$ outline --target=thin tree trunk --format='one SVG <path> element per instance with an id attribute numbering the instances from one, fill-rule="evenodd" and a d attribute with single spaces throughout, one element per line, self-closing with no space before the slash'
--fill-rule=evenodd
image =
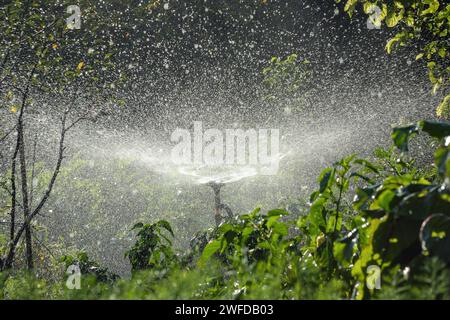
<path id="1" fill-rule="evenodd" d="M 36 66 L 35 64 L 30 73 L 25 90 L 22 95 L 22 102 L 17 124 L 17 135 L 18 133 L 16 149 L 18 148 L 20 166 L 22 201 L 22 206 L 24 214 L 24 223 L 22 227 L 26 230 L 26 260 L 28 269 L 33 269 L 33 260 L 32 247 L 31 228 L 27 222 L 30 215 L 30 211 L 28 198 L 27 173 L 25 153 L 24 126 L 23 119 L 28 97 L 31 81 L 35 71 Z M 3 268 L 11 268 L 14 259 L 15 251 L 19 239 L 13 235 L 13 240 L 10 245 L 10 249 L 4 264 Z"/>
<path id="2" fill-rule="evenodd" d="M 23 131 L 24 129 L 22 120 L 19 120 L 18 128 L 18 132 L 21 142 L 19 148 L 19 153 L 20 169 L 22 192 L 22 197 L 24 216 L 24 220 L 27 221 L 30 214 L 29 204 L 28 197 L 28 185 L 25 149 L 25 143 Z M 26 255 L 26 260 L 28 269 L 33 269 L 32 239 L 31 230 L 29 223 L 25 223 L 25 233 Z"/>
<path id="3" fill-rule="evenodd" d="M 20 169 L 21 183 L 22 199 L 22 203 L 24 214 L 24 221 L 28 221 L 27 220 L 30 214 L 28 195 L 28 182 L 27 175 L 26 158 L 25 149 L 24 128 L 23 117 L 24 113 L 24 109 L 26 106 L 26 101 L 28 98 L 28 86 L 23 95 L 22 99 L 22 103 L 21 112 L 19 116 L 17 129 L 18 137 L 20 141 L 19 146 L 19 155 Z M 26 260 L 28 269 L 33 269 L 32 239 L 31 233 L 31 229 L 29 224 L 25 222 L 25 233 L 26 255 Z"/>
<path id="4" fill-rule="evenodd" d="M 24 211 L 28 213 L 25 216 L 24 222 L 17 231 L 11 245 L 6 258 L 2 261 L 0 261 L 0 271 L 3 270 L 10 269 L 14 260 L 15 251 L 20 240 L 24 232 L 30 228 L 31 221 L 38 215 L 46 203 L 52 191 L 57 178 L 58 177 L 64 156 L 65 147 L 64 145 L 67 132 L 83 120 L 88 120 L 84 116 L 80 117 L 69 125 L 67 125 L 67 117 L 70 109 L 66 110 L 62 118 L 58 155 L 56 165 L 46 191 L 38 203 L 35 209 L 31 209 L 28 200 L 28 194 L 26 174 L 25 152 L 25 148 L 20 145 L 24 143 L 23 136 L 23 114 L 26 99 L 24 99 L 17 127 L 18 139 L 20 144 L 18 148 L 21 165 L 22 184 L 22 191 L 24 192 L 26 200 L 23 201 Z M 31 268 L 33 267 L 32 250 L 29 254 L 27 251 L 27 258 L 31 256 Z M 26 88 L 24 96 L 28 96 L 28 87 Z M 30 78 L 34 72 L 33 68 Z M 76 96 L 73 102 L 75 105 Z M 27 245 L 30 249 L 32 247 Z M 22 170 L 25 167 L 25 171 Z M 23 183 L 25 180 L 25 186 Z M 31 238 L 31 232 L 29 234 Z"/>
<path id="5" fill-rule="evenodd" d="M 18 230 L 15 236 L 14 240 L 6 258 L 3 265 L 3 270 L 11 268 L 14 258 L 16 248 L 22 236 L 25 231 L 27 226 L 29 226 L 33 218 L 38 215 L 40 211 L 47 201 L 51 193 L 57 177 L 59 173 L 64 156 L 63 156 L 65 148 L 64 146 L 65 136 L 67 132 L 73 125 L 66 127 L 66 113 L 63 118 L 62 124 L 61 135 L 59 145 L 59 149 L 57 162 L 53 174 L 49 183 L 46 191 L 36 208 L 27 216 L 24 222 Z"/>
<path id="6" fill-rule="evenodd" d="M 34 186 L 35 172 L 36 158 L 37 138 L 37 132 L 35 135 L 33 149 L 32 166 L 31 170 L 30 185 L 30 190 L 29 195 L 30 193 L 29 200 L 29 205 L 32 209 L 33 205 Z"/>
<path id="7" fill-rule="evenodd" d="M 10 247 L 12 250 L 15 233 L 15 225 L 16 203 L 17 198 L 16 183 L 16 167 L 17 157 L 19 149 L 20 141 L 19 136 L 17 139 L 15 150 L 12 158 L 11 175 L 10 179 L 11 181 L 11 201 L 10 224 Z"/>

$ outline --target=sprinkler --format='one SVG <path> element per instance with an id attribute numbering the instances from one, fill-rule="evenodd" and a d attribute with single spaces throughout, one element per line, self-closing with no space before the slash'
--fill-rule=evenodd
<path id="1" fill-rule="evenodd" d="M 214 214 L 215 222 L 218 227 L 224 218 L 221 213 L 222 210 L 225 210 L 227 214 L 229 219 L 232 219 L 234 215 L 232 211 L 228 205 L 221 203 L 221 199 L 220 192 L 221 188 L 226 184 L 212 181 L 207 184 L 208 185 L 213 189 L 215 196 L 215 210 Z"/>

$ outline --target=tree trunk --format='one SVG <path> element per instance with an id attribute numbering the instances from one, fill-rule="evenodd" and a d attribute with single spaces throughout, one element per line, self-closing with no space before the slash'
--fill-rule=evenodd
<path id="1" fill-rule="evenodd" d="M 24 91 L 22 95 L 22 100 L 20 112 L 17 122 L 16 130 L 17 132 L 17 139 L 16 148 L 13 157 L 13 163 L 11 179 L 13 190 L 12 200 L 13 204 L 11 220 L 12 224 L 10 231 L 11 240 L 9 251 L 5 259 L 0 262 L 0 270 L 11 269 L 14 260 L 16 247 L 18 244 L 23 231 L 25 231 L 26 237 L 26 256 L 27 266 L 30 270 L 34 268 L 33 260 L 31 226 L 30 228 L 31 219 L 31 215 L 28 197 L 28 187 L 25 149 L 24 130 L 24 124 L 23 119 L 28 97 L 32 78 L 36 69 L 37 63 L 36 63 L 31 71 Z M 16 194 L 15 178 L 17 152 L 19 156 L 22 198 L 24 215 L 24 222 L 22 226 L 14 236 L 15 226 L 15 212 L 17 199 Z"/>
<path id="2" fill-rule="evenodd" d="M 11 182 L 11 201 L 10 224 L 10 249 L 13 249 L 14 244 L 15 231 L 15 227 L 17 199 L 16 178 L 17 171 L 16 170 L 17 157 L 19 149 L 20 144 L 20 140 L 18 136 L 14 152 L 12 159 L 11 174 L 10 180 Z"/>
<path id="3" fill-rule="evenodd" d="M 23 209 L 24 213 L 25 233 L 26 254 L 26 258 L 27 266 L 30 270 L 34 268 L 33 261 L 32 247 L 32 243 L 31 226 L 27 222 L 30 212 L 28 198 L 27 173 L 25 149 L 25 143 L 23 131 L 24 130 L 23 123 L 23 119 L 19 119 L 18 124 L 18 133 L 20 141 L 19 149 L 20 171 L 21 177 L 22 195 Z"/>

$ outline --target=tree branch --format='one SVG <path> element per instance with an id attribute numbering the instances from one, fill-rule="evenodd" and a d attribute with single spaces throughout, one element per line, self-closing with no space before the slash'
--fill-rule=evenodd
<path id="1" fill-rule="evenodd" d="M 1 139 L 0 137 L 0 143 L 1 143 L 16 129 L 17 125 L 17 123 L 15 126 L 8 131 L 7 132 Z"/>

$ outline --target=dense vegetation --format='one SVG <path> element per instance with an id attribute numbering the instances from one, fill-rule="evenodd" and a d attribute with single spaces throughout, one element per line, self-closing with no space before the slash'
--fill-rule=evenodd
<path id="1" fill-rule="evenodd" d="M 120 92 L 127 91 L 129 66 L 124 67 L 125 51 L 144 56 L 127 45 L 127 37 L 139 37 L 127 28 L 133 25 L 138 29 L 150 26 L 156 30 L 155 38 L 166 37 L 168 43 L 177 41 L 177 17 L 168 15 L 161 1 L 148 1 L 145 6 L 127 6 L 127 2 L 111 1 L 121 9 L 112 13 L 110 19 L 119 24 L 116 15 L 122 9 L 137 8 L 131 15 L 137 20 L 122 22 L 126 32 L 115 32 L 114 25 L 100 19 L 102 8 L 82 2 L 88 9 L 83 21 L 89 26 L 87 33 L 76 33 L 68 28 L 60 10 L 70 3 L 55 1 L 9 1 L 1 7 L 0 87 L 2 116 L 1 123 L 1 224 L 7 226 L 0 235 L 0 299 L 367 299 L 450 299 L 450 124 L 426 120 L 406 126 L 395 127 L 392 132 L 393 146 L 389 149 L 377 148 L 370 159 L 351 154 L 317 174 L 317 188 L 304 200 L 305 206 L 243 212 L 213 228 L 190 235 L 188 227 L 177 230 L 165 219 L 150 219 L 144 202 L 139 204 L 144 214 L 132 216 L 107 215 L 105 201 L 113 208 L 128 204 L 122 199 L 99 199 L 100 183 L 89 179 L 95 170 L 73 157 L 66 163 L 66 134 L 84 121 L 95 122 L 105 109 L 124 106 Z M 441 89 L 445 96 L 436 113 L 444 119 L 448 115 L 448 35 L 450 24 L 450 6 L 436 0 L 418 1 L 371 1 L 348 0 L 343 7 L 351 15 L 360 3 L 367 14 L 372 14 L 378 5 L 382 14 L 372 18 L 374 25 L 384 22 L 399 32 L 386 44 L 389 54 L 396 45 L 405 46 L 415 41 L 419 51 L 417 59 L 426 59 L 435 94 Z M 113 232 L 132 232 L 134 244 L 120 243 L 132 270 L 130 277 L 120 277 L 83 251 L 65 245 L 67 239 L 54 239 L 52 223 L 42 224 L 37 221 L 44 216 L 43 210 L 65 191 L 66 203 L 77 203 L 76 209 L 94 212 L 89 222 L 85 216 L 64 217 L 63 221 L 75 229 L 90 228 L 89 235 L 103 245 L 101 232 L 114 222 L 125 225 L 125 229 Z M 293 53 L 284 58 L 273 57 L 261 72 L 262 101 L 268 104 L 289 102 L 301 105 L 308 94 L 310 76 L 309 61 Z M 37 141 L 30 129 L 34 111 L 47 108 L 60 127 L 54 163 L 35 162 L 35 156 L 46 143 Z M 140 179 L 136 188 L 136 198 L 157 197 L 166 190 L 151 185 L 152 181 Z M 213 9 L 227 12 L 227 19 L 240 21 L 239 27 L 246 26 L 239 7 L 222 1 Z M 69 289 L 73 279 L 73 265 L 80 269 L 81 275 L 80 290 Z M 90 203 L 78 204 L 71 188 L 84 189 Z M 124 177 L 119 181 L 130 181 L 132 174 L 120 163 L 112 171 Z M 243 6 L 247 11 L 266 6 L 268 1 L 252 1 Z M 419 134 L 421 139 L 418 143 L 428 156 L 409 152 Z M 187 221 L 198 228 L 205 224 L 201 217 L 180 217 Z M 85 177 L 74 182 L 67 177 L 75 170 L 84 172 Z M 192 211 L 205 209 L 203 202 L 190 199 Z M 198 2 L 193 1 L 178 10 L 197 9 Z M 163 208 L 176 200 L 170 198 L 157 202 Z M 176 246 L 187 237 L 193 237 L 189 245 Z M 155 12 L 157 18 L 147 23 L 145 17 Z M 181 54 L 187 61 L 196 60 L 186 52 Z M 186 21 L 195 29 L 198 20 Z M 62 233 L 73 233 L 63 227 Z"/>
<path id="2" fill-rule="evenodd" d="M 318 189 L 310 196 L 310 209 L 297 219 L 292 219 L 285 209 L 276 209 L 263 214 L 257 209 L 197 235 L 191 240 L 191 249 L 186 253 L 176 252 L 172 246 L 172 238 L 176 236 L 168 222 L 163 220 L 148 224 L 135 224 L 136 242 L 126 253 L 133 270 L 131 279 L 121 279 L 91 260 L 84 252 L 62 257 L 61 262 L 67 266 L 78 264 L 82 272 L 82 285 L 80 290 L 69 290 L 58 276 L 52 280 L 34 277 L 18 271 L 9 271 L 2 273 L 1 298 L 124 298 L 205 299 L 228 298 L 237 299 L 270 298 L 274 299 L 357 298 L 397 298 L 450 299 L 449 249 L 450 215 L 450 145 L 448 139 L 450 124 L 424 121 L 411 126 L 395 128 L 392 135 L 396 146 L 405 152 L 412 136 L 421 130 L 432 137 L 438 146 L 434 154 L 435 162 L 432 170 L 418 167 L 407 154 L 379 149 L 375 154 L 377 160 L 372 162 L 352 156 L 343 159 L 321 173 L 318 182 Z M 382 291 L 369 284 L 377 279 L 370 272 L 370 266 L 380 266 Z"/>

